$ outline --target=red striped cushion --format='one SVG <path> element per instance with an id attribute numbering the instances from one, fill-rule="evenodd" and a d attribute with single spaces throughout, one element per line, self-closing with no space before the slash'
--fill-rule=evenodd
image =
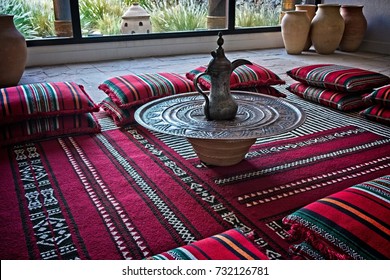
<path id="1" fill-rule="evenodd" d="M 381 123 L 386 125 L 390 125 L 390 108 L 387 108 L 381 105 L 374 105 L 360 112 L 360 116 L 361 115 L 370 120 Z"/>
<path id="2" fill-rule="evenodd" d="M 291 236 L 291 240 L 298 242 L 306 242 L 326 259 L 390 259 L 390 174 L 374 180 L 355 185 L 344 190 L 319 200 L 306 206 L 287 216 L 283 220 L 284 223 L 291 226 L 290 232 Z M 294 249 L 296 254 L 299 247 L 295 246 Z"/>
<path id="3" fill-rule="evenodd" d="M 243 90 L 251 92 L 259 93 L 271 96 L 277 97 L 281 97 L 285 98 L 286 96 L 285 94 L 281 92 L 277 89 L 271 86 L 259 86 L 257 87 L 251 87 L 243 89 Z"/>
<path id="4" fill-rule="evenodd" d="M 303 83 L 294 83 L 286 88 L 294 94 L 304 99 L 309 100 L 316 103 L 342 111 L 348 111 L 362 108 L 367 107 L 367 103 L 363 101 L 363 94 L 355 93 L 355 94 L 339 92 L 332 90 L 317 87 L 309 86 Z"/>
<path id="5" fill-rule="evenodd" d="M 260 251 L 250 240 L 237 229 L 232 229 L 216 235 L 200 240 L 188 245 L 171 250 L 151 257 L 150 259 L 161 260 L 268 260 L 267 256 Z"/>
<path id="6" fill-rule="evenodd" d="M 32 119 L 14 123 L 11 125 L 0 126 L 0 146 L 1 146 L 19 143 L 26 141 L 39 140 L 51 137 L 74 134 L 95 133 L 100 132 L 101 128 L 93 113 L 86 113 L 84 114 L 80 114 L 68 116 L 62 116 L 46 118 Z"/>
<path id="7" fill-rule="evenodd" d="M 257 64 L 251 65 L 242 65 L 234 69 L 230 77 L 230 89 L 238 89 L 251 88 L 261 86 L 265 86 L 285 84 L 285 81 L 280 78 L 280 77 L 270 70 Z M 196 75 L 205 72 L 207 66 L 200 66 L 186 73 L 186 77 L 191 80 L 194 80 Z M 205 89 L 210 89 L 211 85 L 211 80 L 208 75 L 204 75 L 198 80 L 201 86 Z"/>
<path id="8" fill-rule="evenodd" d="M 83 113 L 97 111 L 100 109 L 92 100 L 84 90 L 83 86 L 77 84 L 72 82 L 55 82 L 51 83 L 41 83 L 21 85 L 13 87 L 5 88 L 0 88 L 0 124 L 8 124 L 17 121 L 38 117 L 68 115 L 78 113 Z"/>
<path id="9" fill-rule="evenodd" d="M 334 90 L 341 92 L 355 92 L 368 91 L 373 89 L 390 83 L 390 78 L 382 74 L 362 69 L 332 64 L 315 64 L 313 65 L 305 66 L 294 68 L 286 72 L 288 76 L 300 82 L 313 86 Z"/>
<path id="10" fill-rule="evenodd" d="M 102 109 L 110 116 L 116 125 L 116 126 L 121 127 L 135 122 L 134 115 L 135 112 L 137 108 L 137 106 L 133 107 L 135 108 L 123 109 L 121 108 L 110 99 L 112 98 L 107 97 L 99 104 Z"/>
<path id="11" fill-rule="evenodd" d="M 155 74 L 125 75 L 111 78 L 103 82 L 98 88 L 103 91 L 121 108 L 129 108 L 133 106 L 143 104 L 151 100 L 165 96 L 182 93 L 191 92 L 195 90 L 192 82 L 186 79 L 186 78 L 174 73 L 157 73 Z"/>
<path id="12" fill-rule="evenodd" d="M 386 86 L 381 87 L 374 90 L 374 91 L 364 98 L 364 101 L 369 102 L 375 103 L 376 104 L 381 105 L 387 108 L 390 108 L 390 85 L 386 85 Z"/>

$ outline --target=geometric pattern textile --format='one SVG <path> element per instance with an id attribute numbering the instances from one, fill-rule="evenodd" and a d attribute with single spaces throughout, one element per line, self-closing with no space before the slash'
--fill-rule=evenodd
<path id="1" fill-rule="evenodd" d="M 370 122 L 358 116 L 344 115 L 331 109 L 312 104 L 290 94 L 287 98 L 302 107 L 307 113 L 307 119 L 304 125 L 288 134 L 266 139 L 260 139 L 252 146 L 244 161 L 230 167 L 209 166 L 200 162 L 185 139 L 152 132 L 136 124 L 119 129 L 113 124 L 102 124 L 102 132 L 95 134 L 65 136 L 45 141 L 27 143 L 0 148 L 0 206 L 0 259 L 143 259 L 223 233 L 231 229 L 238 229 L 246 236 L 251 235 L 251 241 L 268 259 L 291 259 L 288 226 L 282 223 L 283 218 L 304 206 L 354 185 L 390 174 L 390 132 L 386 126 Z M 312 106 L 319 107 L 319 112 L 311 110 Z"/>

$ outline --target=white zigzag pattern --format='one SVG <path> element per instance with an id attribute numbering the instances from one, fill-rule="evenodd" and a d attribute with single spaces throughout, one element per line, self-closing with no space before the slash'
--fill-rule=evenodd
<path id="1" fill-rule="evenodd" d="M 99 134 L 97 136 L 100 140 L 123 167 L 128 173 L 135 181 L 140 188 L 148 197 L 154 204 L 163 216 L 168 222 L 187 243 L 190 243 L 196 240 L 196 239 L 179 219 L 173 212 L 169 207 L 156 193 L 134 169 L 128 161 L 117 152 L 103 135 Z"/>
<path id="2" fill-rule="evenodd" d="M 255 201 L 251 201 L 245 204 L 248 208 L 260 204 L 262 204 L 286 197 L 298 194 L 304 192 L 309 191 L 330 185 L 335 183 L 354 178 L 362 176 L 385 168 L 389 168 L 390 164 L 386 163 L 379 166 L 375 166 L 365 170 L 359 172 L 357 171 L 363 167 L 367 168 L 369 165 L 376 164 L 386 161 L 390 159 L 390 157 L 386 157 L 364 163 L 354 166 L 349 167 L 333 172 L 325 174 L 321 174 L 317 176 L 300 180 L 295 182 L 279 186 L 274 187 L 260 192 L 253 193 L 238 197 L 238 201 L 242 201 L 249 198 Z M 355 173 L 346 175 L 320 183 L 315 182 L 319 180 L 337 175 L 341 175 L 346 172 L 350 172 L 355 170 Z M 284 189 L 285 192 L 281 194 L 280 193 L 269 198 L 259 199 L 254 200 L 255 198 L 269 194 Z M 290 189 L 309 182 L 313 184 L 312 185 L 293 190 Z"/>
<path id="3" fill-rule="evenodd" d="M 390 143 L 390 139 L 384 139 L 382 140 L 378 140 L 371 143 L 364 144 L 349 148 L 321 155 L 319 155 L 300 160 L 291 162 L 276 166 L 244 174 L 242 174 L 226 178 L 220 179 L 215 180 L 215 183 L 220 185 L 233 182 L 239 180 L 245 179 L 282 170 L 297 166 L 315 162 L 324 159 L 331 158 L 352 152 L 354 152 L 377 146 L 388 143 Z"/>
<path id="4" fill-rule="evenodd" d="M 124 245 L 125 241 L 118 233 L 118 229 L 112 221 L 110 216 L 101 202 L 93 188 L 86 178 L 85 174 L 83 172 L 70 152 L 69 148 L 68 148 L 63 140 L 59 139 L 60 144 L 65 152 L 74 169 L 79 177 L 84 186 L 84 187 L 95 205 L 103 219 L 110 233 L 114 239 L 117 247 L 120 251 L 124 259 L 131 259 L 129 249 Z M 93 175 L 96 183 L 98 184 L 105 194 L 112 205 L 119 215 L 134 239 L 135 240 L 139 239 L 139 235 L 136 231 L 135 233 L 132 225 L 128 220 L 127 216 L 122 214 L 124 211 L 116 200 L 111 194 L 98 175 L 95 169 L 88 159 L 85 156 L 82 151 L 72 137 L 69 138 L 78 153 L 85 163 L 86 165 Z M 146 246 L 141 246 L 142 242 L 137 242 L 138 246 L 143 252 Z M 145 251 L 144 254 L 149 254 Z"/>

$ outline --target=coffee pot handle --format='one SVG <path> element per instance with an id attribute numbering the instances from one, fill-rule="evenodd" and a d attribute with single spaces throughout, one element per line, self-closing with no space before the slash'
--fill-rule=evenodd
<path id="1" fill-rule="evenodd" d="M 198 84 L 198 80 L 201 76 L 209 74 L 205 72 L 202 73 L 200 73 L 195 77 L 194 82 L 193 82 L 196 89 L 204 98 L 205 99 L 204 110 L 205 115 L 208 120 L 210 120 L 209 103 L 209 98 L 207 94 L 200 88 Z"/>

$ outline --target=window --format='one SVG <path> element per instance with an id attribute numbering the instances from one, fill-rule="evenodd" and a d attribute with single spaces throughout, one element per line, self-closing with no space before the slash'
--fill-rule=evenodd
<path id="1" fill-rule="evenodd" d="M 321 2 L 318 1 L 264 0 L 110 0 L 0 0 L 0 13 L 14 14 L 15 25 L 26 38 L 28 46 L 77 43 L 99 42 L 177 37 L 215 35 L 214 29 L 221 29 L 230 34 L 237 33 L 266 32 L 280 30 L 279 19 L 284 3 Z"/>

